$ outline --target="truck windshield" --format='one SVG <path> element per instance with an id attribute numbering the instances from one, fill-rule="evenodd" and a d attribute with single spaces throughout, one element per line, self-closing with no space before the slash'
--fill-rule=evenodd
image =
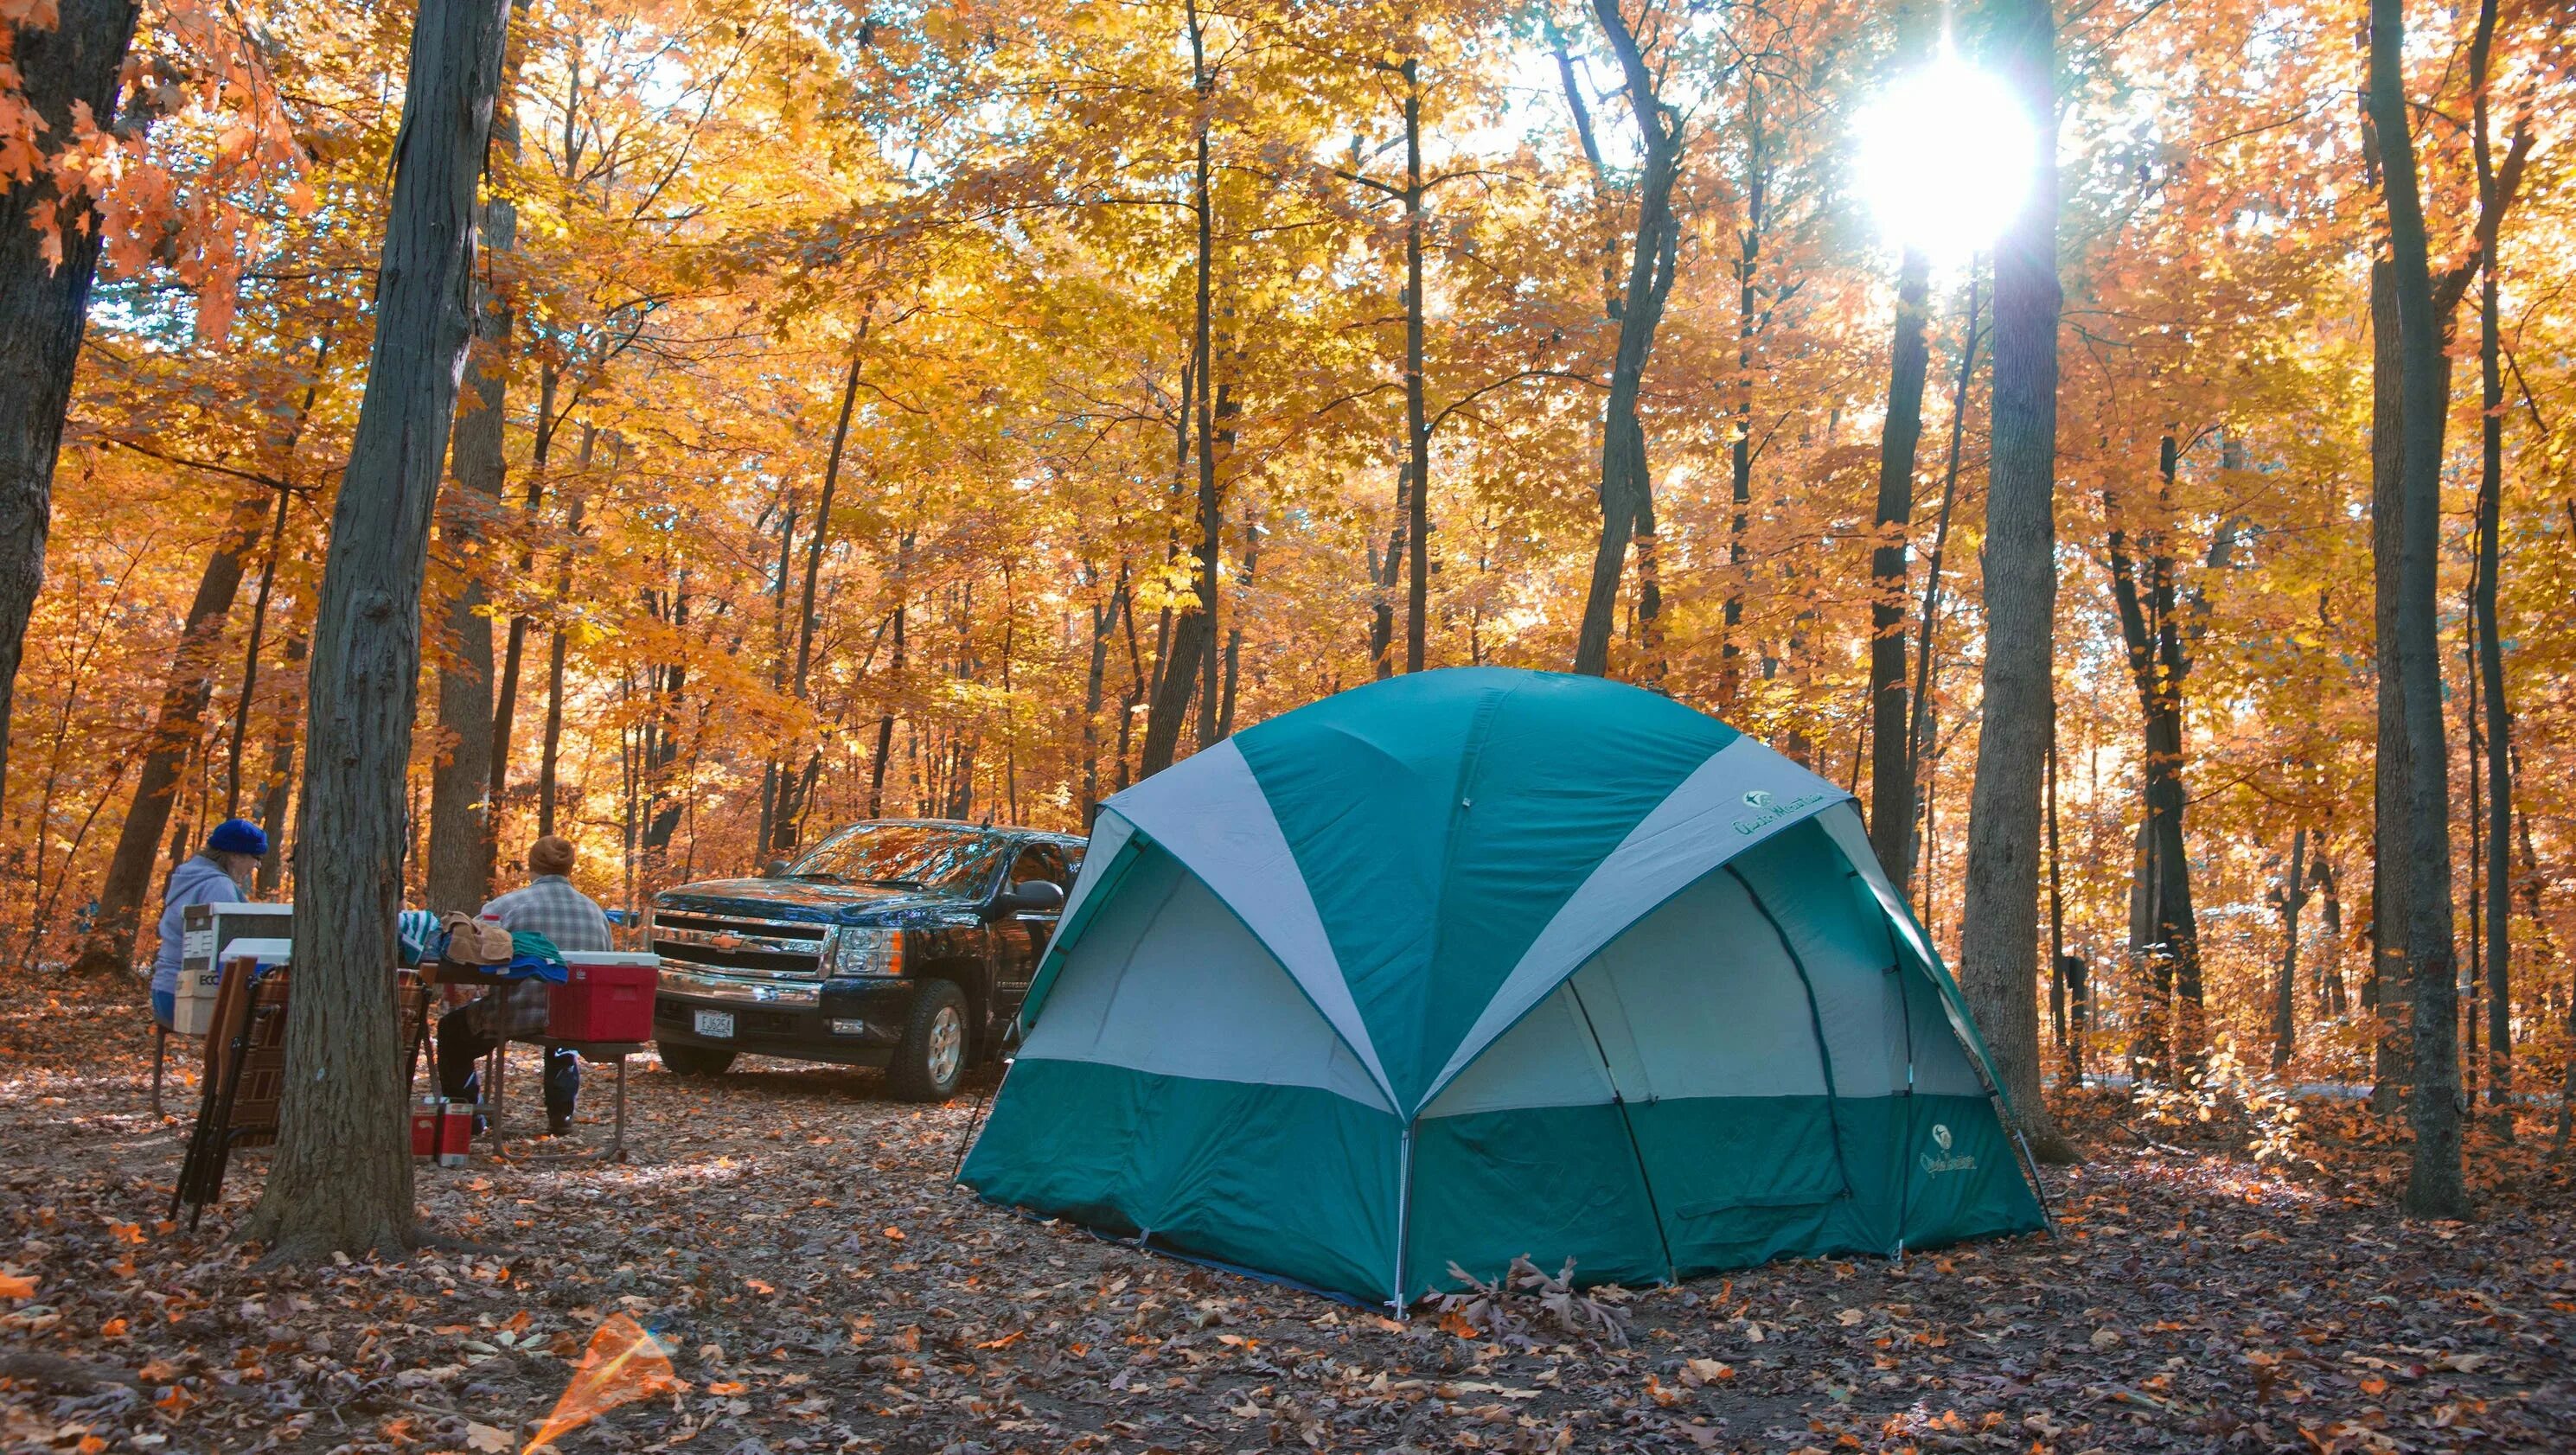
<path id="1" fill-rule="evenodd" d="M 968 895 L 981 893 L 1004 846 L 1000 840 L 967 828 L 911 824 L 862 824 L 837 834 L 791 866 L 790 877 Z"/>

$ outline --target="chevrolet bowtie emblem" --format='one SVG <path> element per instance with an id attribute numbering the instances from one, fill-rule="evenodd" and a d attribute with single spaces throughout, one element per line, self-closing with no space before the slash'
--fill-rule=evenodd
<path id="1" fill-rule="evenodd" d="M 712 947 L 729 951 L 741 947 L 745 942 L 742 936 L 727 932 L 714 935 L 709 942 Z"/>

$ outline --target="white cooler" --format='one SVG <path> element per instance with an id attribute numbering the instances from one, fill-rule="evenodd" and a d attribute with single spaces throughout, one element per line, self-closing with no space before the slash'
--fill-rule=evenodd
<path id="1" fill-rule="evenodd" d="M 224 952 L 235 940 L 257 939 L 265 951 L 275 945 L 280 962 L 291 939 L 292 904 L 246 903 L 190 905 L 183 909 L 182 963 L 174 997 L 173 1030 L 181 1034 L 204 1035 L 211 1024 L 215 1001 L 220 985 Z"/>

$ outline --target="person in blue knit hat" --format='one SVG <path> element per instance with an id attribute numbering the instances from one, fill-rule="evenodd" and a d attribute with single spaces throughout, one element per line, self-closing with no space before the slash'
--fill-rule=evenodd
<path id="1" fill-rule="evenodd" d="M 164 1027 L 172 1026 L 182 957 L 184 911 L 189 905 L 240 902 L 246 898 L 244 888 L 268 851 L 268 837 L 258 825 L 234 817 L 214 827 L 200 852 L 174 868 L 165 890 L 165 906 L 158 922 L 159 943 L 151 981 L 152 1015 Z"/>

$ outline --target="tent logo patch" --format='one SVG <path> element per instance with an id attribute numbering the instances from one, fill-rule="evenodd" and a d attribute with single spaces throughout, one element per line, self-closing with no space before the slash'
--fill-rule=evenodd
<path id="1" fill-rule="evenodd" d="M 1977 1158 L 1968 1154 L 1950 1155 L 1954 1136 L 1945 1124 L 1935 1124 L 1931 1129 L 1931 1138 L 1939 1154 L 1927 1153 L 1920 1158 L 1921 1166 L 1927 1175 L 1974 1170 Z"/>
<path id="2" fill-rule="evenodd" d="M 1782 800 L 1768 790 L 1753 789 L 1742 794 L 1742 801 L 1750 811 L 1733 819 L 1733 828 L 1740 835 L 1750 836 L 1786 818 L 1794 816 L 1825 801 L 1826 794 L 1809 793 Z"/>

